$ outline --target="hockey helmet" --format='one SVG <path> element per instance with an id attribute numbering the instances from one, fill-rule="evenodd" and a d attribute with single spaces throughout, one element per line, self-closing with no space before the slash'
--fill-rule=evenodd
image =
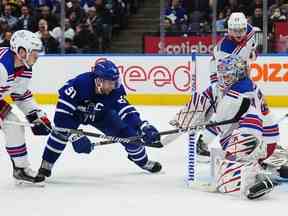
<path id="1" fill-rule="evenodd" d="M 97 63 L 93 69 L 94 75 L 95 73 L 95 78 L 99 78 L 104 80 L 108 80 L 115 81 L 119 80 L 120 74 L 119 76 L 119 71 L 116 65 L 112 62 L 108 60 L 104 60 Z"/>
<path id="2" fill-rule="evenodd" d="M 13 34 L 10 41 L 10 47 L 13 52 L 20 58 L 24 65 L 28 68 L 29 68 L 33 65 L 29 65 L 28 62 L 29 57 L 33 50 L 34 51 L 42 51 L 43 46 L 42 42 L 38 36 L 34 33 L 26 30 L 20 30 L 13 33 Z M 26 57 L 24 60 L 19 54 L 19 49 L 22 48 L 26 51 Z"/>
<path id="3" fill-rule="evenodd" d="M 245 36 L 247 29 L 247 20 L 245 16 L 242 12 L 235 12 L 231 14 L 228 20 L 228 34 L 234 37 L 241 37 Z"/>
<path id="4" fill-rule="evenodd" d="M 234 55 L 230 55 L 222 59 L 219 59 L 217 66 L 217 71 L 220 84 L 221 85 L 225 87 L 229 87 L 237 81 L 242 79 L 247 76 L 247 71 L 248 67 L 247 62 L 238 56 Z"/>
<path id="5" fill-rule="evenodd" d="M 34 50 L 41 51 L 42 49 L 42 42 L 38 36 L 34 33 L 26 30 L 20 30 L 13 33 L 13 34 L 10 41 L 10 46 L 12 50 L 13 51 L 17 54 L 18 54 L 19 48 L 24 48 L 25 50 L 28 54 L 27 56 Z"/>

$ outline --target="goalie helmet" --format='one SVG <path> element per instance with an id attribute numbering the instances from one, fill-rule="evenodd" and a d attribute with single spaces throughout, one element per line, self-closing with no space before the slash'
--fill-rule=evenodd
<path id="1" fill-rule="evenodd" d="M 119 80 L 120 76 L 119 71 L 116 65 L 112 62 L 108 60 L 104 60 L 97 63 L 93 69 L 94 75 L 95 73 L 95 78 L 99 78 L 104 80 L 108 80 L 115 81 Z"/>
<path id="2" fill-rule="evenodd" d="M 223 88 L 229 87 L 239 80 L 243 79 L 247 76 L 247 72 L 248 66 L 246 61 L 239 57 L 234 55 L 230 55 L 222 59 L 219 59 L 217 66 L 217 74 L 219 79 L 219 83 Z"/>
<path id="3" fill-rule="evenodd" d="M 230 36 L 234 39 L 238 41 L 240 41 L 245 37 L 247 29 L 247 20 L 244 14 L 240 12 L 235 12 L 231 14 L 228 20 L 228 32 L 229 36 Z"/>

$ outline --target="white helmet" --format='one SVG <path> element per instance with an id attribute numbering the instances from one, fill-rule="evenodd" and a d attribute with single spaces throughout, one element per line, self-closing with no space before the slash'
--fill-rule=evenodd
<path id="1" fill-rule="evenodd" d="M 231 33 L 233 34 L 234 32 L 239 33 L 236 35 L 241 36 L 242 34 L 242 37 L 245 32 L 246 34 L 247 26 L 247 20 L 245 16 L 242 12 L 235 12 L 231 14 L 228 20 L 228 31 L 229 35 Z"/>
<path id="2" fill-rule="evenodd" d="M 28 68 L 32 67 L 30 66 L 27 63 L 29 56 L 33 50 L 40 51 L 42 50 L 42 42 L 38 36 L 34 33 L 26 30 L 20 30 L 13 33 L 13 34 L 10 41 L 10 47 L 13 52 L 19 57 L 20 57 L 24 65 Z M 26 57 L 26 59 L 22 59 L 19 55 L 19 48 L 24 48 L 27 54 Z"/>
<path id="3" fill-rule="evenodd" d="M 42 49 L 42 42 L 38 36 L 34 33 L 26 30 L 20 30 L 13 33 L 13 34 L 10 41 L 10 46 L 12 50 L 13 51 L 18 55 L 19 48 L 24 48 L 27 53 L 27 57 L 33 50 L 41 51 Z"/>

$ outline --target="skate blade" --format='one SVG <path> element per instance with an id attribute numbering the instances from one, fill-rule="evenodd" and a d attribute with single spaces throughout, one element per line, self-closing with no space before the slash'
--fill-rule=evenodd
<path id="1" fill-rule="evenodd" d="M 21 180 L 15 179 L 15 184 L 16 186 L 25 187 L 45 187 L 45 182 L 39 182 L 35 183 L 23 180 Z"/>

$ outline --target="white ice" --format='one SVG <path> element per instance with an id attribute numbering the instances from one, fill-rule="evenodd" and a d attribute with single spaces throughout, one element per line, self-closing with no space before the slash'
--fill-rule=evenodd
<path id="1" fill-rule="evenodd" d="M 56 164 L 54 168 L 52 177 L 48 179 L 45 187 L 20 187 L 15 185 L 11 175 L 12 170 L 10 162 L 1 138 L 2 146 L 0 150 L 0 215 L 48 216 L 55 215 L 75 216 L 98 215 L 131 215 L 135 216 L 170 215 L 231 215 L 260 215 L 285 214 L 287 210 L 286 205 L 287 201 L 288 187 L 283 185 L 264 198 L 256 201 L 248 201 L 225 195 L 200 191 L 187 188 L 184 180 L 186 173 L 187 138 L 184 136 L 162 149 L 147 149 L 151 159 L 161 161 L 164 170 L 158 174 L 149 174 L 143 171 L 129 161 L 124 150 L 120 144 L 99 147 L 89 155 L 80 155 L 73 152 L 71 146 L 67 146 L 63 154 Z M 179 107 L 171 107 L 139 106 L 143 119 L 147 119 L 161 130 L 170 128 L 167 122 Z M 29 149 L 30 160 L 34 169 L 38 169 L 45 144 L 46 138 L 33 136 L 29 128 L 26 131 L 27 144 Z M 281 142 L 285 147 L 288 137 L 288 121 L 282 121 L 281 126 Z M 278 109 L 272 109 L 277 118 L 281 117 L 288 109 Z M 52 119 L 54 106 L 44 106 L 43 108 Z"/>

